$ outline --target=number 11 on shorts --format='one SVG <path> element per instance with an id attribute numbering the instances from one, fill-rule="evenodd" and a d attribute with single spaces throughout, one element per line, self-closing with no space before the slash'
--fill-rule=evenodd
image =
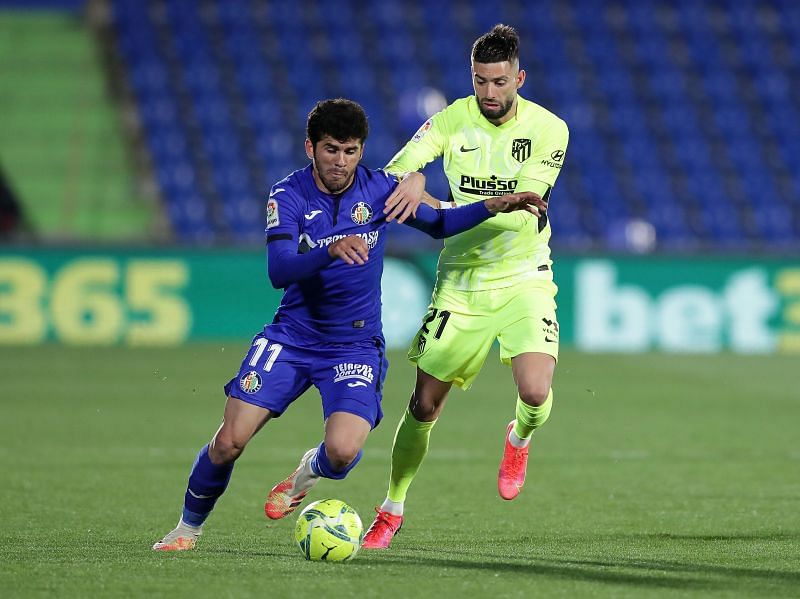
<path id="1" fill-rule="evenodd" d="M 263 370 L 269 372 L 277 358 L 283 348 L 282 344 L 274 343 L 268 346 L 269 342 L 266 338 L 257 338 L 254 344 L 257 348 L 249 362 L 250 367 L 255 367 L 266 348 L 270 353 L 270 354 L 264 365 Z"/>

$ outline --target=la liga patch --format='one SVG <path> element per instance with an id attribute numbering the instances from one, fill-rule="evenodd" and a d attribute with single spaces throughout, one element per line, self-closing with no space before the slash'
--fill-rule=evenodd
<path id="1" fill-rule="evenodd" d="M 274 199 L 270 198 L 267 203 L 267 224 L 265 228 L 270 229 L 279 225 L 280 224 L 278 208 L 278 202 Z"/>
<path id="2" fill-rule="evenodd" d="M 424 136 L 432 127 L 432 121 L 429 119 L 422 125 L 412 138 L 412 142 L 419 142 Z"/>

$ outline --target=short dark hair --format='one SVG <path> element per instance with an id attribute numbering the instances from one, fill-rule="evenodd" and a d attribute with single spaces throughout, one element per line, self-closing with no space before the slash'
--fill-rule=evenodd
<path id="1" fill-rule="evenodd" d="M 471 58 L 473 62 L 484 63 L 495 63 L 507 61 L 513 63 L 519 59 L 519 37 L 516 31 L 513 27 L 502 24 L 497 24 L 488 32 L 477 39 L 473 45 Z"/>
<path id="2" fill-rule="evenodd" d="M 364 109 L 356 102 L 342 98 L 318 101 L 308 115 L 306 132 L 308 137 L 314 145 L 324 137 L 328 135 L 338 141 L 345 141 L 351 139 L 357 139 L 363 144 L 368 135 L 368 126 L 367 119 Z"/>

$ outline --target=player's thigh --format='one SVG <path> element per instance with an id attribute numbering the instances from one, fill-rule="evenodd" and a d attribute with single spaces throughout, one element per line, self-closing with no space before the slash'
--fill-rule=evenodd
<path id="1" fill-rule="evenodd" d="M 352 414 L 366 421 L 371 429 L 377 426 L 383 416 L 381 404 L 383 384 L 388 367 L 388 362 L 385 355 L 385 342 L 380 336 L 340 347 L 337 349 L 325 348 L 318 351 L 312 369 L 312 382 L 319 389 L 322 400 L 323 412 L 326 421 L 335 413 L 339 412 Z"/>
<path id="2" fill-rule="evenodd" d="M 502 323 L 498 334 L 501 361 L 508 364 L 516 356 L 530 352 L 546 354 L 557 360 L 559 348 L 559 326 L 557 321 L 555 296 L 557 291 L 556 285 L 550 281 L 535 281 L 508 289 L 497 307 L 497 319 Z"/>
<path id="3" fill-rule="evenodd" d="M 221 454 L 237 449 L 242 450 L 247 443 L 264 425 L 271 417 L 271 412 L 266 408 L 242 401 L 234 397 L 228 397 L 225 405 L 223 421 L 213 438 L 211 445 L 212 454 Z"/>
<path id="4" fill-rule="evenodd" d="M 497 333 L 497 324 L 489 313 L 483 310 L 479 304 L 471 299 L 473 292 L 439 291 L 435 295 L 420 329 L 412 341 L 408 351 L 408 357 L 419 369 L 441 381 L 453 383 L 465 389 L 470 386 L 480 371 Z"/>
<path id="5" fill-rule="evenodd" d="M 291 403 L 306 391 L 311 386 L 311 361 L 306 350 L 285 344 L 271 342 L 262 332 L 254 337 L 250 348 L 240 366 L 238 373 L 225 387 L 226 394 L 243 402 L 269 410 L 272 417 L 279 417 Z"/>

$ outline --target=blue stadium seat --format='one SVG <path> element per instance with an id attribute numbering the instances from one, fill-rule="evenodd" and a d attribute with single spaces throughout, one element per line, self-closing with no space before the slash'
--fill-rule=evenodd
<path id="1" fill-rule="evenodd" d="M 306 163 L 303 146 L 305 114 L 317 100 L 333 94 L 355 98 L 367 109 L 371 129 L 364 160 L 370 167 L 382 166 L 423 121 L 411 105 L 419 90 L 434 85 L 451 101 L 472 93 L 467 58 L 473 38 L 496 22 L 509 19 L 523 34 L 523 65 L 529 72 L 523 96 L 542 103 L 568 121 L 572 133 L 566 168 L 553 197 L 554 243 L 576 248 L 598 248 L 613 242 L 607 228 L 618 230 L 631 217 L 644 218 L 655 226 L 660 249 L 751 247 L 753 243 L 788 247 L 800 240 L 800 118 L 795 81 L 800 62 L 800 4 L 786 0 L 765 4 L 747 0 L 719 6 L 685 0 L 659 5 L 631 0 L 607 5 L 590 0 L 542 5 L 452 0 L 409 6 L 401 0 L 365 3 L 356 0 L 292 2 L 275 0 L 139 2 L 112 0 L 118 52 L 125 65 L 158 182 L 177 239 L 191 244 L 263 236 L 263 196 L 268 186 Z M 439 167 L 432 167 L 428 185 L 440 196 L 448 190 Z"/>

